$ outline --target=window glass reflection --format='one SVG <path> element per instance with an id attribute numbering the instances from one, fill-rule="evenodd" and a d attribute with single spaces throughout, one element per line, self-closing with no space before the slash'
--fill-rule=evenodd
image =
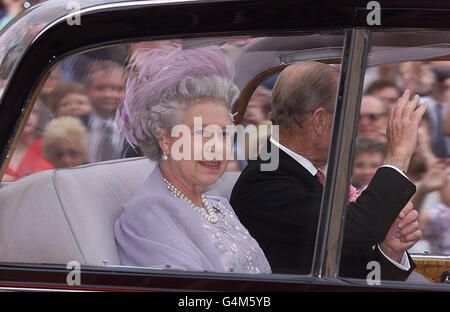
<path id="1" fill-rule="evenodd" d="M 411 93 L 410 101 L 415 93 L 421 97 L 416 107 L 422 106 L 426 102 L 428 107 L 419 124 L 417 145 L 405 173 L 407 177 L 416 187 L 416 191 L 411 201 L 418 216 L 419 227 L 422 233 L 421 239 L 408 250 L 417 266 L 409 280 L 419 282 L 439 282 L 446 256 L 450 255 L 450 234 L 448 230 L 450 206 L 449 198 L 450 190 L 450 136 L 446 131 L 450 122 L 449 116 L 450 100 L 450 61 L 418 61 L 368 68 L 366 72 L 365 83 L 361 104 L 351 182 L 359 194 L 365 191 L 379 168 L 383 166 L 385 160 L 388 137 L 386 130 L 390 114 L 398 104 L 400 96 L 408 89 Z"/>
<path id="2" fill-rule="evenodd" d="M 447 131 L 450 126 L 449 110 L 450 104 L 450 61 L 419 61 L 374 67 L 367 70 L 364 94 L 361 104 L 361 110 L 358 128 L 358 140 L 354 163 L 352 180 L 353 184 L 360 189 L 367 185 L 364 181 L 373 173 L 373 168 L 383 159 L 380 145 L 378 149 L 374 146 L 385 144 L 387 114 L 394 106 L 398 98 L 404 90 L 409 89 L 414 94 L 419 94 L 421 98 L 419 105 L 428 102 L 428 109 L 419 126 L 418 143 L 406 174 L 417 185 L 417 191 L 412 200 L 415 208 L 420 214 L 420 222 L 424 237 L 412 248 L 410 252 L 427 253 L 450 254 L 450 235 L 443 224 L 449 224 L 450 220 L 447 215 L 450 210 L 450 203 L 447 198 L 450 193 L 449 183 L 450 169 L 450 137 Z M 361 152 L 370 146 L 371 153 Z"/>
<path id="3" fill-rule="evenodd" d="M 272 125 L 272 93 L 278 74 L 267 77 L 255 87 L 242 119 L 242 125 L 234 125 L 231 110 L 242 91 L 234 84 L 235 62 L 248 46 L 259 39 L 253 39 L 182 49 L 179 40 L 135 43 L 98 49 L 66 58 L 53 67 L 42 89 L 22 137 L 24 151 L 32 145 L 36 164 L 34 169 L 7 178 L 24 182 L 11 183 L 9 190 L 29 183 L 34 179 L 23 179 L 39 171 L 79 167 L 72 170 L 58 170 L 33 176 L 39 180 L 55 177 L 50 186 L 54 185 L 76 232 L 81 230 L 81 244 L 85 250 L 92 250 L 102 242 L 101 256 L 90 257 L 87 251 L 87 264 L 99 264 L 99 257 L 111 264 L 159 269 L 253 273 L 269 273 L 310 274 L 321 198 L 321 184 L 313 177 L 313 183 L 317 188 L 313 198 L 312 212 L 306 219 L 291 209 L 291 204 L 269 197 L 280 193 L 269 189 L 275 185 L 264 176 L 256 183 L 237 183 L 242 171 L 266 152 L 264 147 L 273 144 L 268 140 L 278 138 L 277 125 Z M 331 65 L 311 62 L 324 70 L 323 78 L 327 109 L 332 110 L 337 86 L 337 70 Z M 85 224 L 80 201 L 72 198 L 72 189 L 83 193 L 82 206 L 91 208 L 87 214 L 100 216 L 95 222 L 108 233 L 108 240 L 94 234 Z M 262 235 L 266 232 L 277 233 L 285 223 L 291 234 L 298 230 L 307 236 L 280 236 L 271 241 Z M 38 209 L 57 209 L 61 203 L 42 193 L 43 201 L 32 202 Z M 266 216 L 272 227 L 258 221 L 261 214 L 249 215 L 245 211 L 257 205 L 270 214 Z M 273 218 L 269 212 L 274 206 L 293 214 L 291 218 Z M 326 139 L 321 144 L 324 158 L 332 123 L 331 113 L 327 112 Z M 247 188 L 262 201 L 256 204 L 238 198 L 246 197 Z M 177 150 L 177 130 L 191 137 Z M 54 259 L 55 248 L 49 247 L 41 263 Z M 305 253 L 297 251 L 288 264 L 278 261 L 287 258 L 299 244 Z M 192 156 L 199 150 L 205 158 L 177 159 L 177 155 Z M 17 166 L 19 153 L 13 155 L 8 173 Z M 22 208 L 10 195 L 8 207 Z M 195 130 L 195 117 L 201 117 L 202 126 Z M 277 164 L 271 170 L 283 175 Z M 269 185 L 265 191 L 258 183 Z M 145 154 L 149 159 L 133 157 Z M 233 193 L 235 203 L 229 204 Z M 210 160 L 204 153 L 215 156 Z M 185 125 L 189 131 L 182 131 Z"/>

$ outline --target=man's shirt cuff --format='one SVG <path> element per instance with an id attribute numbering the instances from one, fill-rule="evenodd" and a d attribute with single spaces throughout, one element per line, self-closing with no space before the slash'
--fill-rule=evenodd
<path id="1" fill-rule="evenodd" d="M 410 181 L 411 181 L 403 171 L 394 166 L 390 165 L 384 165 L 380 167 L 388 167 L 393 169 L 397 171 L 406 178 Z"/>
<path id="2" fill-rule="evenodd" d="M 405 271 L 409 271 L 411 267 L 411 265 L 407 256 L 407 253 L 405 252 L 404 251 L 403 256 L 400 262 L 401 263 L 398 263 L 387 256 L 382 250 L 379 245 L 377 246 L 383 256 L 400 269 Z"/>

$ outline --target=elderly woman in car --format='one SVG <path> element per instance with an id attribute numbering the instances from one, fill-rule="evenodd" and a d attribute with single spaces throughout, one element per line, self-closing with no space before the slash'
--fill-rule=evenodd
<path id="1" fill-rule="evenodd" d="M 131 67 L 131 74 L 127 82 L 126 98 L 117 113 L 116 118 L 130 144 L 140 147 L 149 158 L 158 164 L 132 200 L 124 205 L 122 213 L 114 224 L 114 232 L 122 265 L 139 266 L 164 269 L 252 273 L 270 273 L 270 267 L 261 248 L 240 222 L 226 199 L 203 194 L 205 187 L 214 183 L 221 177 L 227 166 L 227 149 L 231 147 L 230 127 L 232 123 L 230 108 L 240 92 L 232 82 L 233 68 L 219 48 L 210 47 L 184 50 L 177 47 L 156 48 L 139 56 Z"/>

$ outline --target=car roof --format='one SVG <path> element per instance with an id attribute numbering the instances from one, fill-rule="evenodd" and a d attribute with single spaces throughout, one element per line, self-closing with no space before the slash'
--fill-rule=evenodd
<path id="1" fill-rule="evenodd" d="M 294 37 L 271 37 L 261 38 L 249 44 L 245 50 L 235 59 L 236 69 L 236 83 L 241 90 L 257 75 L 276 66 L 288 65 L 295 62 L 311 60 L 340 60 L 343 50 L 344 33 L 336 34 L 317 34 Z M 405 62 L 431 59 L 450 56 L 450 32 L 444 33 L 420 32 L 386 32 L 380 31 L 371 33 L 370 43 L 367 60 L 367 67 Z"/>
<path id="2" fill-rule="evenodd" d="M 12 69 L 21 56 L 41 35 L 54 26 L 71 18 L 76 14 L 87 14 L 94 11 L 136 7 L 149 7 L 154 6 L 188 4 L 197 2 L 210 5 L 228 3 L 236 2 L 249 3 L 247 11 L 238 12 L 243 16 L 236 16 L 235 24 L 245 24 L 247 19 L 254 18 L 252 11 L 258 12 L 252 8 L 265 8 L 269 10 L 273 6 L 286 12 L 286 20 L 292 19 L 296 20 L 303 15 L 312 14 L 316 17 L 299 21 L 304 26 L 310 26 L 317 29 L 330 27 L 335 24 L 335 28 L 342 29 L 359 25 L 366 26 L 364 18 L 367 13 L 367 1 L 357 0 L 346 1 L 337 8 L 334 1 L 322 1 L 318 3 L 307 1 L 284 1 L 279 4 L 275 1 L 266 1 L 260 5 L 258 1 L 229 1 L 211 0 L 207 1 L 195 0 L 142 0 L 138 1 L 126 0 L 85 0 L 81 1 L 61 0 L 50 0 L 39 4 L 28 9 L 17 17 L 0 32 L 0 64 L 9 64 L 5 68 Z M 418 25 L 424 25 L 424 21 L 428 22 L 432 19 L 436 28 L 448 26 L 448 14 L 450 14 L 450 3 L 445 0 L 428 1 L 412 5 L 410 1 L 400 0 L 382 4 L 383 24 L 379 27 L 392 27 L 392 20 L 407 21 L 411 19 Z M 331 8 L 336 8 L 335 21 L 324 15 Z M 10 70 L 2 73 L 1 79 L 7 82 L 14 71 Z M 310 39 L 306 38 L 300 43 L 305 47 Z M 415 18 L 415 12 L 420 13 L 420 18 Z M 260 15 L 266 15 L 266 11 L 259 11 Z M 317 23 L 322 23 L 329 26 L 318 26 Z M 293 13 L 286 10 L 291 6 Z M 258 42 L 252 48 L 262 45 Z M 287 39 L 285 43 L 294 43 Z M 274 12 L 274 16 L 279 13 Z"/>
<path id="3" fill-rule="evenodd" d="M 93 10 L 112 9 L 117 6 L 123 7 L 130 6 L 156 6 L 162 4 L 175 4 L 191 2 L 195 2 L 199 0 L 143 0 L 139 1 L 121 0 L 85 0 L 81 1 L 63 0 L 49 0 L 31 7 L 15 17 L 9 24 L 0 31 L 0 64 L 8 64 L 7 68 L 12 69 L 21 56 L 33 43 L 42 34 L 56 24 L 62 21 L 68 21 L 72 18 L 75 22 L 74 16 L 85 14 Z M 2 80 L 8 81 L 13 71 L 9 71 L 1 73 Z"/>

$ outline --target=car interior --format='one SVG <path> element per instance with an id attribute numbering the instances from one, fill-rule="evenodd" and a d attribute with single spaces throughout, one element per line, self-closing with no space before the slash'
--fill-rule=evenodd
<path id="1" fill-rule="evenodd" d="M 14 182 L 2 182 L 0 188 L 0 196 L 2 200 L 0 212 L 0 247 L 0 262 L 46 264 L 64 264 L 74 260 L 86 265 L 101 266 L 120 266 L 112 225 L 121 213 L 121 207 L 132 198 L 156 164 L 143 156 L 82 165 L 71 168 L 59 168 L 36 173 Z M 266 78 L 281 71 L 286 65 L 306 60 L 316 60 L 327 63 L 339 65 L 342 56 L 343 36 L 341 32 L 280 37 L 266 37 L 251 41 L 243 51 L 234 59 L 235 69 L 235 82 L 241 91 L 241 95 L 233 110 L 237 113 L 234 120 L 237 125 L 241 122 L 249 100 L 257 86 Z M 439 60 L 450 55 L 449 34 L 420 32 L 389 32 L 377 31 L 372 34 L 367 62 L 367 67 L 411 61 L 428 60 Z M 227 171 L 215 184 L 208 187 L 207 194 L 221 196 L 229 199 L 233 186 L 239 175 L 240 171 Z M 239 37 L 227 38 L 213 38 L 185 39 L 180 41 L 185 49 L 241 39 Z M 427 282 L 422 276 L 413 275 L 418 281 Z"/>

